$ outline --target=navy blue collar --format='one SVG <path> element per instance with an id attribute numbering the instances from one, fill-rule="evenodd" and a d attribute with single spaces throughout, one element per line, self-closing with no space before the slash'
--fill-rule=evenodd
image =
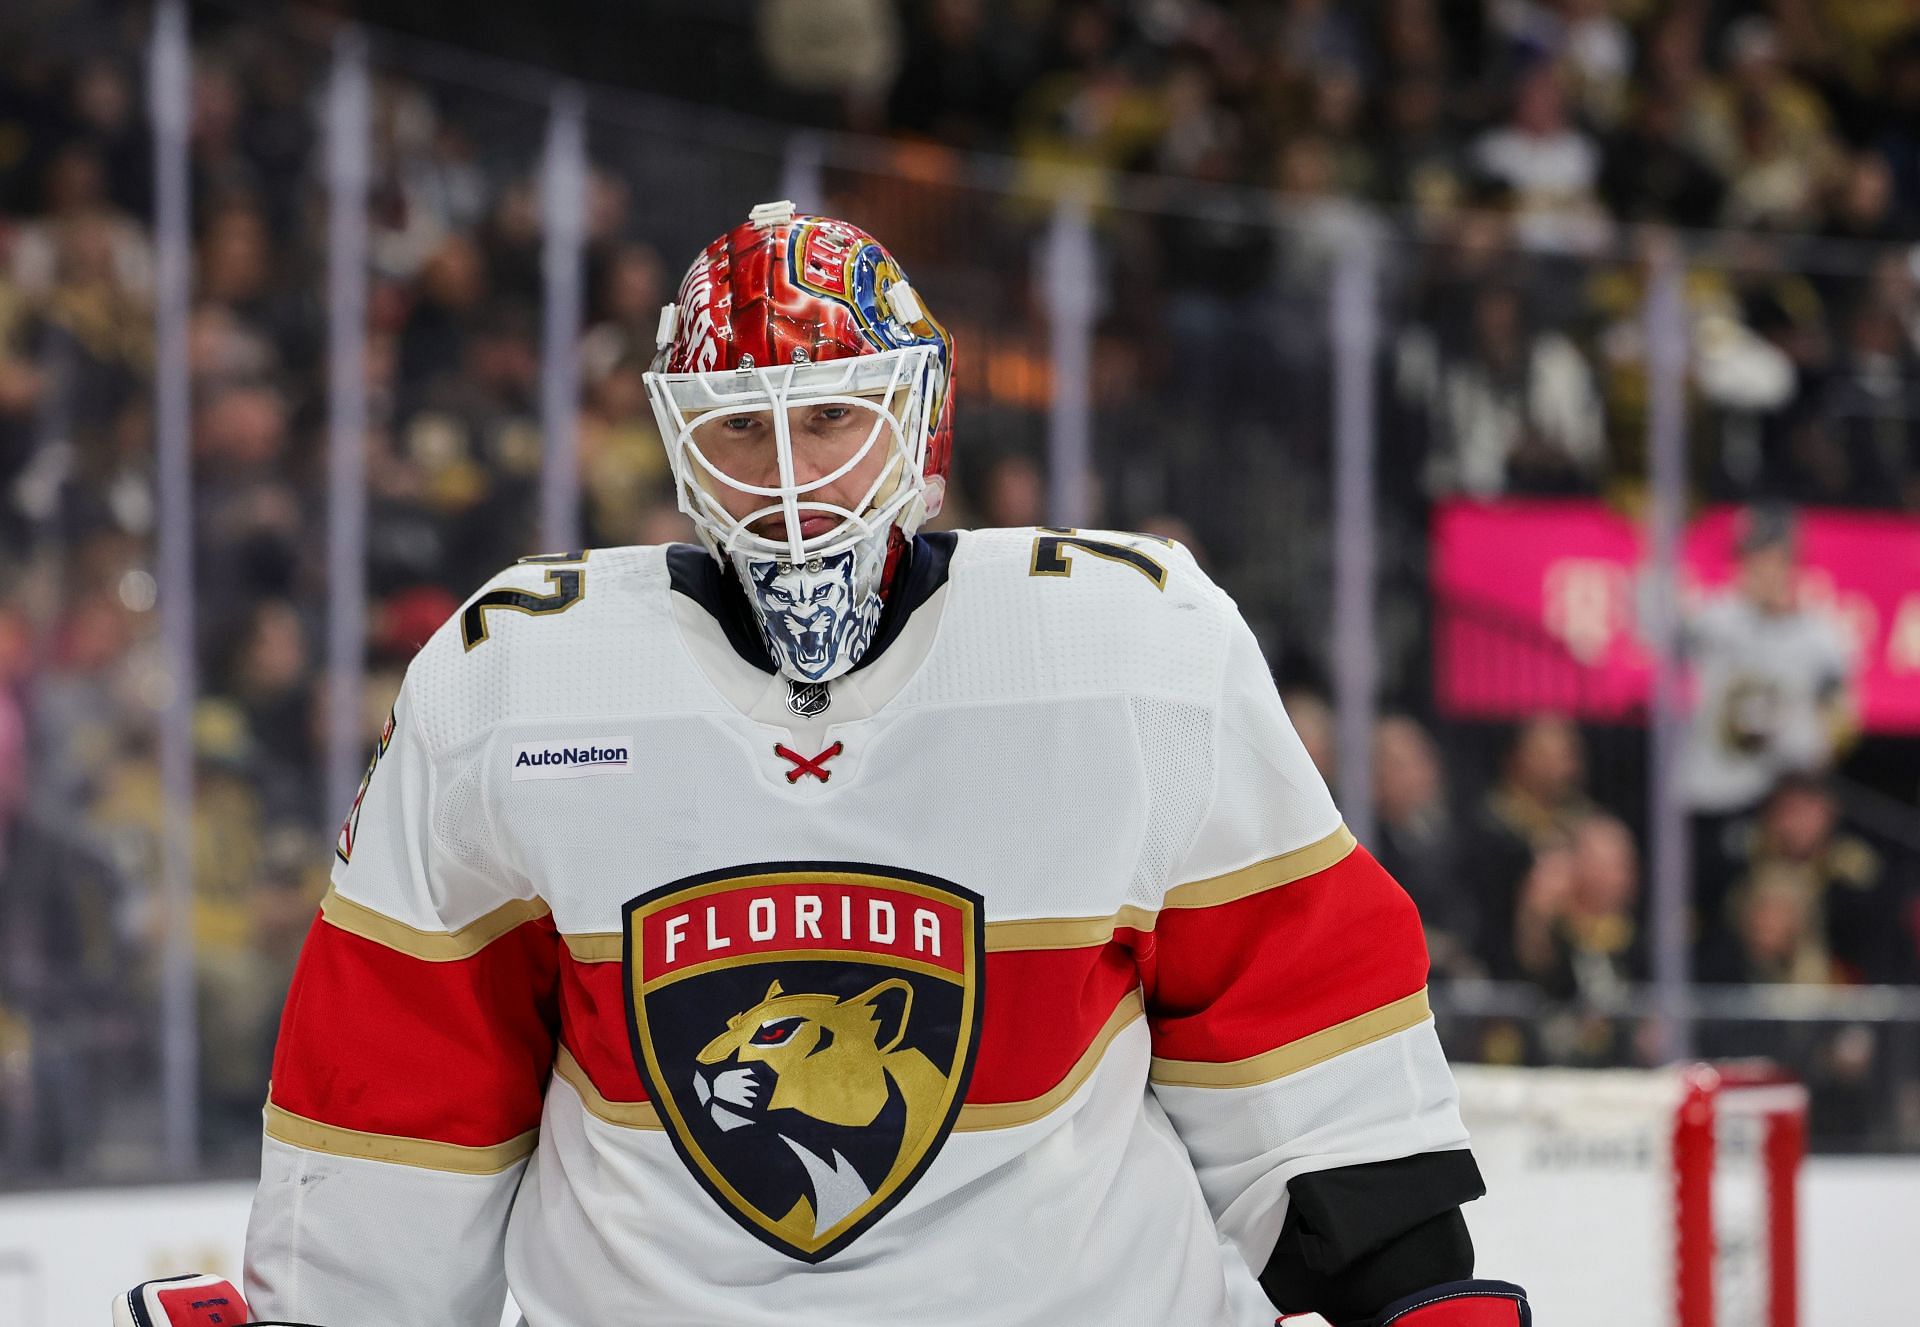
<path id="1" fill-rule="evenodd" d="M 665 552 L 671 589 L 697 602 L 718 622 L 737 655 L 765 673 L 777 671 L 759 625 L 730 567 L 723 567 L 703 546 L 673 543 Z M 897 638 L 914 611 L 926 602 L 947 580 L 958 537 L 954 531 L 921 533 L 908 545 L 871 643 L 851 671 L 857 672 L 875 660 Z"/>

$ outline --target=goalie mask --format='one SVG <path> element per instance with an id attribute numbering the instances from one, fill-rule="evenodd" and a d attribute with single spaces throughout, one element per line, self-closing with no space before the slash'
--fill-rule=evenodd
<path id="1" fill-rule="evenodd" d="M 825 682 L 854 668 L 875 632 L 890 555 L 941 507 L 950 445 L 952 343 L 947 333 L 925 310 L 892 256 L 869 234 L 843 221 L 795 214 L 789 202 L 755 207 L 748 222 L 711 243 L 690 267 L 674 303 L 663 309 L 656 358 L 645 380 L 676 482 L 678 500 L 710 552 L 733 568 L 756 613 L 777 669 L 798 682 Z"/>

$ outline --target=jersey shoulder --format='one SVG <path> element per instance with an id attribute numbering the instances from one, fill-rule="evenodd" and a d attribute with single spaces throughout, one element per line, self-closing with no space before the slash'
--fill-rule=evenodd
<path id="1" fill-rule="evenodd" d="M 666 608 L 666 547 L 626 546 L 526 557 L 497 573 L 468 598 L 419 651 L 408 670 L 408 692 L 430 744 L 440 750 L 461 744 L 504 720 L 540 715 L 565 716 L 615 712 L 631 705 L 632 679 L 649 674 L 653 655 L 678 646 Z"/>
<path id="2" fill-rule="evenodd" d="M 956 549 L 950 575 L 957 591 L 946 612 L 958 618 L 970 666 L 984 667 L 988 658 L 1003 655 L 1024 661 L 1033 687 L 1051 682 L 1059 692 L 1100 690 L 1135 693 L 1170 693 L 1200 701 L 1214 693 L 1228 638 L 1241 625 L 1237 608 L 1180 543 L 1156 536 L 1115 530 L 1026 527 L 965 531 Z"/>
<path id="3" fill-rule="evenodd" d="M 987 572 L 1057 582 L 1074 596 L 1151 602 L 1147 596 L 1171 594 L 1176 603 L 1197 596 L 1225 597 L 1182 543 L 1165 537 L 1130 531 L 1086 528 L 1008 527 L 964 531 L 957 556 L 972 576 Z"/>

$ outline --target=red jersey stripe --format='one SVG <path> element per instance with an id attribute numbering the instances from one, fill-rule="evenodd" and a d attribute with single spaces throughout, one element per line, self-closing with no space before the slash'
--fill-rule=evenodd
<path id="1" fill-rule="evenodd" d="M 554 1061 L 555 989 L 559 944 L 549 916 L 524 921 L 468 957 L 427 962 L 317 918 L 308 935 L 282 1017 L 273 1066 L 272 1104 L 289 1115 L 337 1129 L 474 1148 L 491 1148 L 515 1139 L 538 1126 L 544 1088 Z"/>
<path id="2" fill-rule="evenodd" d="M 639 1075 L 631 1048 L 626 1009 L 627 995 L 623 965 L 617 962 L 581 962 L 563 951 L 559 982 L 561 1038 L 596 1091 L 610 1104 L 637 1104 L 651 1100 Z"/>
<path id="3" fill-rule="evenodd" d="M 1027 1102 L 1045 1096 L 1070 1076 L 1139 981 L 1129 945 L 1119 942 L 1068 950 L 1019 951 L 987 954 L 981 1044 L 966 1100 L 968 1106 Z M 609 1104 L 632 1104 L 647 1101 L 628 1042 L 623 971 L 619 963 L 581 962 L 569 955 L 561 966 L 562 1038 L 596 1092 Z M 1037 1008 L 1051 1011 L 1043 1020 L 1032 1016 Z"/>
<path id="4" fill-rule="evenodd" d="M 1157 1058 L 1223 1065 L 1259 1056 L 1411 997 L 1424 989 L 1428 964 L 1423 932 L 1413 902 L 1368 852 L 1358 847 L 1329 867 L 1272 889 L 1211 907 L 1163 910 L 1153 934 L 1140 936 L 1141 969 Z"/>

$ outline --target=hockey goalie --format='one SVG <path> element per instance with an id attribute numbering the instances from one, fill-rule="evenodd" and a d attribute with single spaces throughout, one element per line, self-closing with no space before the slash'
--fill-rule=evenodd
<path id="1" fill-rule="evenodd" d="M 1293 732 L 1251 631 L 1182 547 L 1139 535 L 1049 528 L 933 533 L 952 448 L 953 342 L 886 248 L 855 226 L 770 203 L 701 252 L 662 318 L 649 391 L 697 546 L 612 548 L 529 557 L 482 588 L 414 661 L 338 844 L 338 862 L 285 1009 L 265 1119 L 263 1172 L 247 1238 L 245 1294 L 257 1318 L 350 1327 L 486 1327 L 511 1291 L 529 1327 L 687 1325 L 1332 1323 L 1339 1327 L 1520 1327 L 1530 1313 L 1517 1286 L 1477 1279 L 1461 1206 L 1482 1191 L 1425 999 L 1426 954 L 1413 904 L 1349 833 Z"/>

